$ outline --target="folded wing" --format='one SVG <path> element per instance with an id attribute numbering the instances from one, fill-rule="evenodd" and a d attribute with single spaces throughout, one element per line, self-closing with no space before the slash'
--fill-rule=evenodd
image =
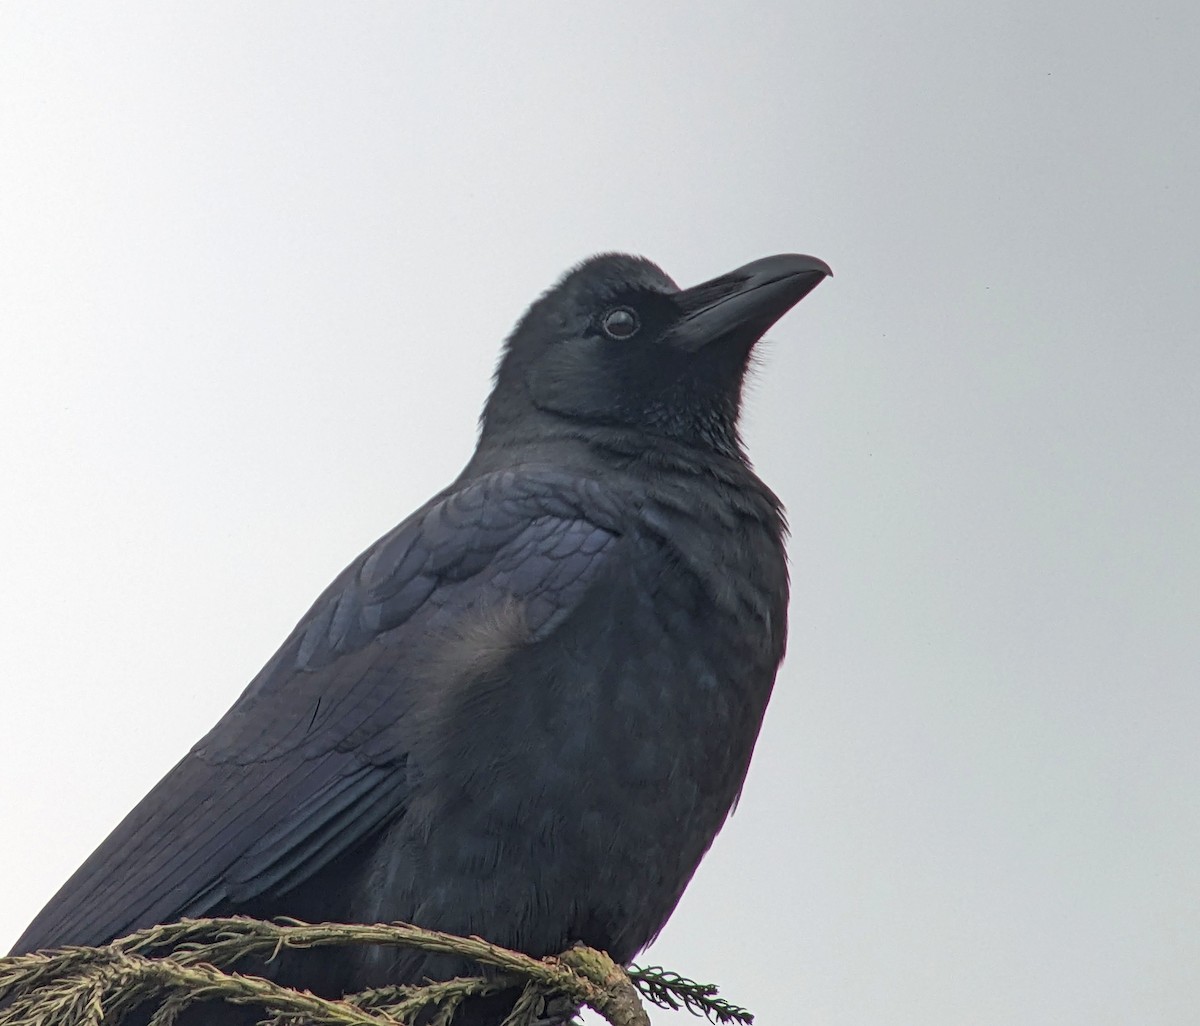
<path id="1" fill-rule="evenodd" d="M 508 608 L 520 608 L 524 644 L 537 644 L 570 615 L 609 558 L 618 536 L 615 498 L 595 484 L 547 468 L 491 474 L 440 495 L 365 552 L 333 582 L 227 714 L 151 791 L 65 884 L 18 941 L 14 952 L 71 944 L 99 944 L 139 928 L 181 917 L 234 912 L 252 902 L 285 894 L 404 812 L 408 783 L 405 726 L 447 662 L 446 648 L 463 642 L 457 626 Z"/>

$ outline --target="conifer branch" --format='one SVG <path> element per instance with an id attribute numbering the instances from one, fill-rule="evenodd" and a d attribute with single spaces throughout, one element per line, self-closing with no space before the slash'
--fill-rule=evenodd
<path id="1" fill-rule="evenodd" d="M 751 1026 L 751 1014 L 717 997 L 715 987 L 699 984 L 659 968 L 625 970 L 602 952 L 579 946 L 554 957 L 539 959 L 492 944 L 479 937 L 462 937 L 402 924 L 311 924 L 285 919 L 270 922 L 236 917 L 188 920 L 142 930 L 99 948 L 74 947 L 0 959 L 0 1026 L 106 1026 L 137 1005 L 153 1003 L 151 1026 L 173 1026 L 181 1012 L 196 1002 L 219 1000 L 262 1008 L 261 1026 L 402 1026 L 426 1015 L 430 1026 L 448 1026 L 465 1000 L 520 990 L 503 1026 L 528 1026 L 554 1018 L 568 1018 L 574 1008 L 587 1004 L 615 1026 L 650 1026 L 640 995 L 663 1008 L 684 1009 L 726 1026 Z M 248 957 L 268 962 L 284 950 L 348 945 L 384 945 L 464 957 L 484 967 L 482 974 L 426 984 L 376 988 L 333 1000 L 233 970 Z"/>

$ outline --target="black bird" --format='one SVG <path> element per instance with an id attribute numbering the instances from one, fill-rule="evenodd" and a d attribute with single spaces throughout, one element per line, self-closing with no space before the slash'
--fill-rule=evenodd
<path id="1" fill-rule="evenodd" d="M 321 596 L 229 711 L 113 831 L 28 927 L 13 953 L 70 944 L 93 945 L 178 917 L 237 914 L 364 922 L 401 920 L 496 942 L 540 957 L 583 941 L 626 963 L 660 931 L 740 792 L 785 644 L 788 588 L 781 503 L 751 470 L 737 432 L 743 380 L 754 345 L 768 328 L 831 272 L 823 261 L 799 254 L 769 257 L 682 292 L 660 268 L 640 257 L 603 254 L 578 266 L 532 305 L 506 343 L 482 418 L 478 448 L 459 478 L 354 561 Z M 330 995 L 463 970 L 451 962 L 395 949 L 322 950 L 319 963 L 275 963 L 259 970 Z"/>

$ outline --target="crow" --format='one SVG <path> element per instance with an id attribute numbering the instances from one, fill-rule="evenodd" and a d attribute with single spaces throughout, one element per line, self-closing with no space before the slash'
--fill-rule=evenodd
<path id="1" fill-rule="evenodd" d="M 832 272 L 822 260 L 797 254 L 767 257 L 684 291 L 646 258 L 607 253 L 581 263 L 532 304 L 506 342 L 482 416 L 477 449 L 458 478 L 351 563 L 324 592 L 227 713 L 129 814 L 54 896 L 17 942 L 13 954 L 66 945 L 99 945 L 135 930 L 184 917 L 238 914 L 363 923 L 402 921 L 492 941 L 540 957 L 584 942 L 626 964 L 660 932 L 740 793 L 785 645 L 788 584 L 782 504 L 752 470 L 737 431 L 743 384 L 753 349 L 766 330 Z M 393 948 L 351 947 L 285 956 L 250 969 L 329 995 L 474 971 L 453 959 Z"/>

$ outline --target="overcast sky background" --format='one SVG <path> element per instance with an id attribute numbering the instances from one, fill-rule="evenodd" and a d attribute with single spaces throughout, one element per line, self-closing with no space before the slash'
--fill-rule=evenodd
<path id="1" fill-rule="evenodd" d="M 453 477 L 467 458 L 499 344 L 527 303 L 573 262 L 602 249 L 644 252 L 685 286 L 773 252 L 813 252 L 837 272 L 773 331 L 747 402 L 746 437 L 760 473 L 787 502 L 793 527 L 791 644 L 742 801 L 660 940 L 641 958 L 720 985 L 768 1026 L 803 1024 L 1194 1024 L 1200 1014 L 1200 137 L 1200 8 L 1191 0 L 1131 7 L 1110 1 L 528 4 L 36 4 L 0 4 L 0 619 L 4 657 L 0 759 L 0 951 L 120 818 L 231 703 L 323 586 L 354 555 Z"/>

